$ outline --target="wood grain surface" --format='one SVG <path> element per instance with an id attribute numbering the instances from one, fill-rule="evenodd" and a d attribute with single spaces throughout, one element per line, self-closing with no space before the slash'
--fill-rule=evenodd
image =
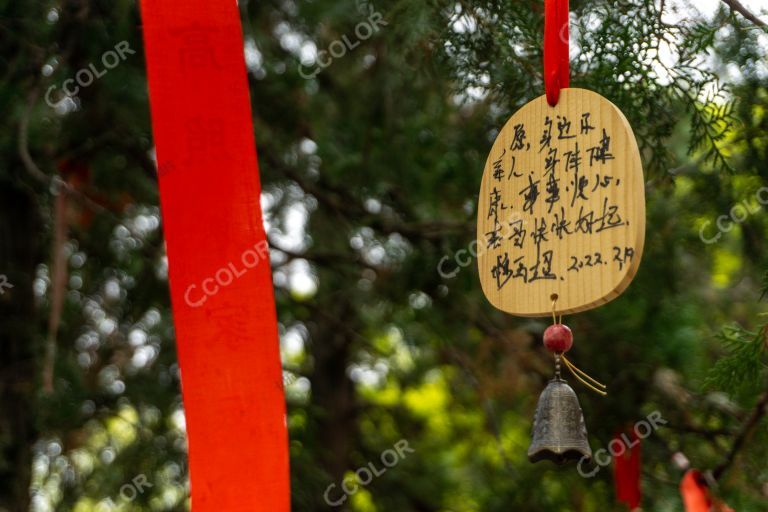
<path id="1" fill-rule="evenodd" d="M 562 90 L 558 104 L 551 108 L 544 95 L 528 103 L 510 118 L 497 137 L 486 162 L 479 195 L 477 232 L 478 268 L 484 294 L 494 306 L 511 314 L 530 317 L 552 315 L 553 309 L 558 313 L 572 313 L 587 310 L 612 300 L 626 288 L 636 273 L 642 256 L 645 232 L 645 202 L 643 174 L 639 151 L 632 130 L 623 114 L 611 102 L 591 90 L 571 88 Z"/>

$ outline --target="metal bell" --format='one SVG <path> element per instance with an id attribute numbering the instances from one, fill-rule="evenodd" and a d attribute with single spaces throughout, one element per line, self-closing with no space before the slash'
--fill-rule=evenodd
<path id="1" fill-rule="evenodd" d="M 550 381 L 539 397 L 532 430 L 532 441 L 528 451 L 528 458 L 532 462 L 548 459 L 560 465 L 568 461 L 577 461 L 583 458 L 587 461 L 591 460 L 592 452 L 588 442 L 587 432 L 583 415 L 577 396 L 573 389 L 559 375 Z"/>

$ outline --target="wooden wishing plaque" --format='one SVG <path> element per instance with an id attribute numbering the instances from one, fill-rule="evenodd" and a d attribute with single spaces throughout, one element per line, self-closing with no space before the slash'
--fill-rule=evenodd
<path id="1" fill-rule="evenodd" d="M 558 104 L 551 108 L 544 95 L 530 102 L 512 116 L 498 135 L 486 162 L 479 195 L 477 232 L 479 273 L 484 294 L 495 307 L 511 314 L 530 317 L 552 315 L 554 300 L 556 313 L 572 313 L 587 310 L 614 299 L 627 287 L 636 273 L 642 254 L 645 232 L 645 206 L 644 181 L 639 151 L 630 125 L 617 107 L 598 94 L 584 89 L 568 88 L 562 90 Z"/>

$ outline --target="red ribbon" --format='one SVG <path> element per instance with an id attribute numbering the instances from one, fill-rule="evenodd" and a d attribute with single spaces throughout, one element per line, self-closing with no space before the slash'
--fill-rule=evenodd
<path id="1" fill-rule="evenodd" d="M 698 470 L 692 469 L 687 471 L 682 480 L 680 486 L 680 490 L 686 512 L 735 512 L 729 506 L 712 496 L 704 475 Z"/>
<path id="2" fill-rule="evenodd" d="M 641 490 L 640 486 L 641 476 L 641 441 L 633 428 L 629 435 L 616 433 L 613 442 L 617 442 L 624 446 L 624 450 L 622 454 L 614 457 L 614 478 L 616 497 L 620 503 L 625 503 L 629 508 L 629 510 L 635 510 L 640 506 L 641 500 Z"/>
<path id="3" fill-rule="evenodd" d="M 544 80 L 547 99 L 549 105 L 554 106 L 558 103 L 561 88 L 568 88 L 570 83 L 569 46 L 569 0 L 545 0 L 544 47 Z"/>
<path id="4" fill-rule="evenodd" d="M 712 500 L 704 478 L 700 471 L 696 470 L 688 470 L 684 476 L 680 485 L 680 490 L 683 500 L 686 512 L 709 512 L 712 505 Z"/>
<path id="5" fill-rule="evenodd" d="M 270 263 L 260 208 L 260 188 L 239 14 L 235 0 L 186 0 L 182 2 L 142 0 L 142 11 L 153 128 L 158 160 L 160 194 L 169 263 L 170 284 L 188 434 L 192 505 L 193 512 L 289 512 L 290 502 L 286 420 Z"/>

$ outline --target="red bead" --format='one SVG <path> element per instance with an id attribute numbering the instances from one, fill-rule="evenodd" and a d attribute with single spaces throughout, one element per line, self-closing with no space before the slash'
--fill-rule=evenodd
<path id="1" fill-rule="evenodd" d="M 572 347 L 573 341 L 573 335 L 570 328 L 563 324 L 553 324 L 546 329 L 543 336 L 543 341 L 546 348 L 550 351 L 556 353 L 560 353 L 567 352 Z"/>

